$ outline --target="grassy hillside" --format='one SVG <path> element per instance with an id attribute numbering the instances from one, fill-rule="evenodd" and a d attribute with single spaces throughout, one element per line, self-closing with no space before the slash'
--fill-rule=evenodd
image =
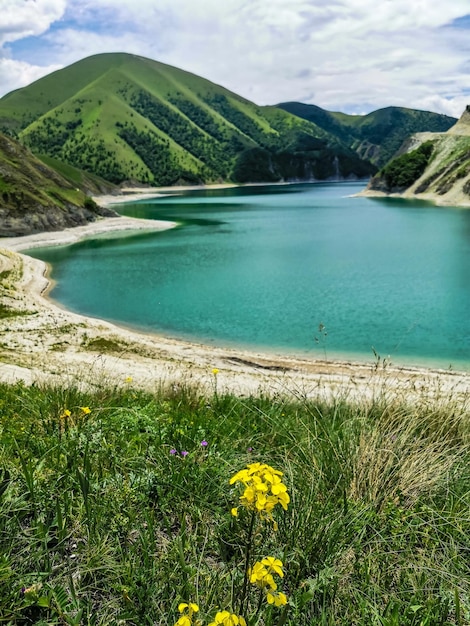
<path id="1" fill-rule="evenodd" d="M 349 147 L 353 149 L 363 158 L 371 161 L 380 167 L 389 161 L 399 149 L 405 139 L 414 133 L 427 131 L 432 132 L 444 132 L 454 125 L 457 119 L 435 113 L 396 107 L 387 107 L 363 116 L 326 111 L 317 106 L 293 102 L 278 104 L 281 108 L 301 118 L 312 122 L 336 136 Z"/>
<path id="2" fill-rule="evenodd" d="M 73 185 L 88 195 L 113 194 L 121 193 L 119 187 L 89 172 L 77 168 L 52 157 L 46 155 L 38 154 L 37 157 L 46 165 L 55 171 Z"/>
<path id="3" fill-rule="evenodd" d="M 389 193 L 400 193 L 405 192 L 409 195 L 428 196 L 432 199 L 446 199 L 450 202 L 470 204 L 470 108 L 469 106 L 460 119 L 447 133 L 419 133 L 410 138 L 402 147 L 401 154 L 390 162 L 370 181 L 369 189 Z"/>
<path id="4" fill-rule="evenodd" d="M 20 139 L 34 151 L 94 173 L 112 182 L 134 181 L 156 185 L 234 180 L 241 182 L 357 176 L 367 176 L 375 170 L 333 135 L 313 123 L 302 120 L 283 111 L 260 107 L 204 79 L 170 66 L 130 54 L 103 54 L 85 59 L 0 99 L 0 127 L 11 133 L 17 133 Z"/>
<path id="5" fill-rule="evenodd" d="M 114 213 L 100 208 L 78 187 L 94 189 L 100 182 L 96 180 L 87 182 L 89 178 L 73 169 L 63 168 L 66 177 L 37 158 L 26 148 L 13 139 L 0 133 L 0 236 L 15 236 L 50 230 L 59 230 L 66 227 L 84 224 L 95 219 L 100 215 L 114 215 Z"/>
<path id="6" fill-rule="evenodd" d="M 51 387 L 0 384 L 0 615 L 6 624 L 55 624 L 105 626 L 112 624 L 195 624 L 196 617 L 206 626 L 223 610 L 240 615 L 251 625 L 324 626 L 462 626 L 470 622 L 470 579 L 467 572 L 470 537 L 469 415 L 464 406 L 423 403 L 411 406 L 379 398 L 369 404 L 355 405 L 338 398 L 330 403 L 279 397 L 273 400 L 261 396 L 242 399 L 217 393 L 217 372 L 209 397 L 184 383 L 151 395 L 135 388 L 130 377 L 109 387 L 96 381 L 93 393 L 67 385 Z M 264 470 L 255 493 L 244 485 L 229 480 L 251 463 L 266 463 L 283 476 Z M 274 507 L 269 514 L 263 487 L 275 484 Z M 191 621 L 176 621 L 196 608 L 178 605 L 191 602 L 200 608 Z"/>

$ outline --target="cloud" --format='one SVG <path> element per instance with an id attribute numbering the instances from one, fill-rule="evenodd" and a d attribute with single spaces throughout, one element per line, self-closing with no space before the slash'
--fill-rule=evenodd
<path id="1" fill-rule="evenodd" d="M 445 98 L 437 94 L 433 94 L 427 97 L 424 97 L 420 102 L 419 108 L 424 110 L 437 111 L 449 116 L 459 118 L 462 114 L 468 104 L 470 104 L 470 92 L 467 96 L 463 95 L 447 98 Z"/>
<path id="2" fill-rule="evenodd" d="M 53 22 L 59 19 L 63 16 L 67 4 L 67 0 L 2 0 L 1 4 L 0 41 L 0 46 L 5 44 L 28 36 L 39 35 L 45 32 Z"/>
<path id="3" fill-rule="evenodd" d="M 25 86 L 47 74 L 58 69 L 63 66 L 60 61 L 43 66 L 39 66 L 33 61 L 34 53 L 29 61 L 15 59 L 11 54 L 7 44 L 30 37 L 39 36 L 47 32 L 51 25 L 63 16 L 67 5 L 67 0 L 1 0 L 0 5 L 1 12 L 0 31 L 0 88 L 5 93 L 17 88 Z"/>
<path id="4" fill-rule="evenodd" d="M 59 64 L 46 66 L 39 66 L 21 61 L 17 61 L 7 58 L 0 58 L 0 70 L 1 84 L 13 86 L 8 92 L 14 89 L 26 86 L 42 77 L 59 69 L 63 66 Z"/>
<path id="5" fill-rule="evenodd" d="M 35 72 L 35 45 L 41 48 L 41 61 L 47 66 L 66 65 L 86 56 L 100 52 L 125 51 L 153 58 L 195 73 L 222 85 L 260 104 L 271 104 L 288 100 L 311 102 L 329 109 L 351 112 L 362 112 L 390 105 L 429 109 L 459 115 L 466 103 L 465 90 L 468 85 L 468 60 L 470 56 L 470 21 L 464 17 L 469 13 L 468 0 L 455 0 L 444 4 L 429 0 L 329 0 L 328 4 L 320 0 L 187 0 L 25 0 L 17 16 L 12 9 L 21 0 L 7 0 L 9 21 L 2 20 L 0 41 L 9 42 L 10 62 L 17 62 L 16 71 L 0 81 L 4 90 L 25 84 L 25 77 Z M 29 35 L 28 47 L 19 40 Z M 31 63 L 31 71 L 18 62 Z"/>

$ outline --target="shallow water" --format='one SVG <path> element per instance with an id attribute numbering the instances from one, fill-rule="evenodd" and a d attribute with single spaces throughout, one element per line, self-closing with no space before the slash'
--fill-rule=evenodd
<path id="1" fill-rule="evenodd" d="M 470 210 L 436 207 L 428 203 L 390 199 L 352 198 L 364 185 L 350 183 L 254 187 L 212 191 L 196 191 L 118 207 L 120 212 L 129 216 L 181 221 L 179 228 L 158 233 L 88 240 L 71 246 L 34 250 L 28 253 L 52 264 L 52 277 L 58 282 L 51 296 L 72 310 L 172 336 L 220 345 L 251 347 L 303 355 L 374 359 L 374 351 L 393 362 L 470 369 Z"/>

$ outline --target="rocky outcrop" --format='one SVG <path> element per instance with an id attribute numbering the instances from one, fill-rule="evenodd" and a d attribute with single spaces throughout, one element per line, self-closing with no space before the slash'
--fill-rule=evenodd
<path id="1" fill-rule="evenodd" d="M 449 129 L 448 134 L 457 135 L 466 135 L 470 136 L 470 105 L 467 105 L 465 110 L 461 117 L 454 126 Z"/>
<path id="2" fill-rule="evenodd" d="M 82 191 L 74 186 L 57 172 L 32 155 L 30 151 L 10 137 L 0 134 L 0 237 L 25 235 L 45 231 L 53 231 L 85 224 L 103 216 L 112 216 L 116 215 L 113 211 L 100 207 Z"/>
<path id="3" fill-rule="evenodd" d="M 462 116 L 454 126 L 444 133 L 418 133 L 409 138 L 402 146 L 399 156 L 391 161 L 375 176 L 371 180 L 363 195 L 388 195 L 429 200 L 441 205 L 460 206 L 470 206 L 470 106 L 467 106 Z M 410 163 L 415 162 L 418 154 L 426 146 L 432 146 L 432 151 L 422 171 L 416 170 L 416 177 L 410 170 Z M 406 185 L 399 187 L 391 183 L 401 180 L 406 181 Z"/>
<path id="4" fill-rule="evenodd" d="M 37 204 L 28 202 L 28 197 L 24 195 L 24 200 L 20 200 L 21 204 L 21 211 L 13 208 L 6 208 L 0 204 L 0 237 L 22 236 L 47 231 L 56 231 L 71 227 L 83 225 L 93 221 L 102 216 L 115 216 L 116 214 L 110 210 L 99 207 L 94 211 L 71 203 L 58 205 L 52 203 L 45 205 Z"/>

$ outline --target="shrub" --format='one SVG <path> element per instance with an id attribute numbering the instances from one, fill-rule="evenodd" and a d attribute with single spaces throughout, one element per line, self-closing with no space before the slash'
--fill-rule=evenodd
<path id="1" fill-rule="evenodd" d="M 397 191 L 406 189 L 414 183 L 423 173 L 431 159 L 434 145 L 432 141 L 427 141 L 416 149 L 408 153 L 402 155 L 394 159 L 385 166 L 379 174 L 385 179 L 388 191 Z"/>

